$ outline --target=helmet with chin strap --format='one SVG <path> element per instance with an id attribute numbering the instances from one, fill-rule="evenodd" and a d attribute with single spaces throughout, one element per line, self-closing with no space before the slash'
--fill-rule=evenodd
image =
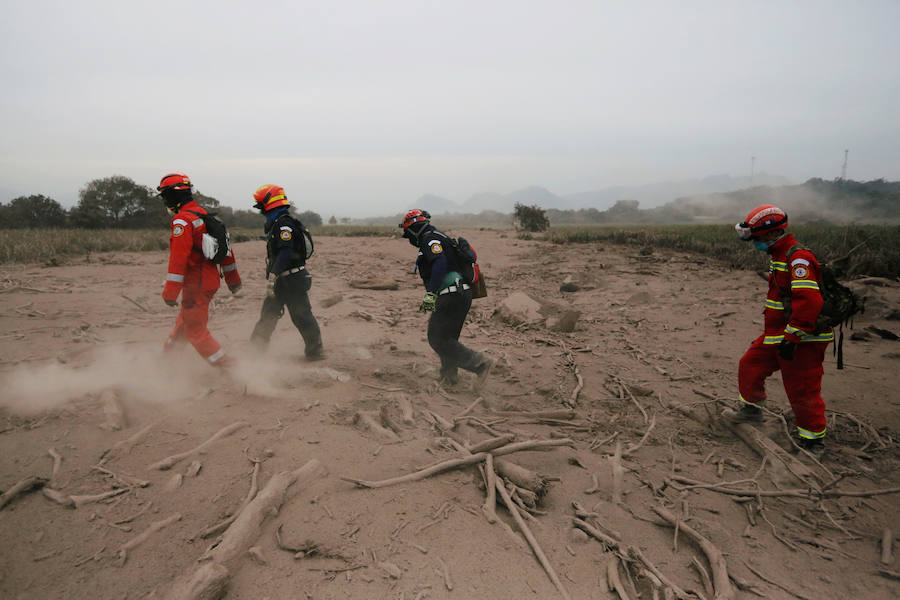
<path id="1" fill-rule="evenodd" d="M 284 189 L 280 186 L 270 184 L 266 184 L 259 187 L 253 194 L 254 203 L 254 207 L 264 214 L 275 208 L 283 206 L 289 206 L 290 204 L 286 197 Z"/>
<path id="2" fill-rule="evenodd" d="M 788 226 L 788 216 L 782 209 L 776 206 L 767 204 L 758 206 L 750 211 L 745 221 L 735 225 L 735 229 L 740 237 L 743 241 L 749 241 L 760 236 L 765 233 L 775 230 L 785 230 Z"/>
<path id="3" fill-rule="evenodd" d="M 188 176 L 182 173 L 169 173 L 162 178 L 157 188 L 159 194 L 166 206 L 170 211 L 174 211 L 192 199 L 192 184 Z"/>
<path id="4" fill-rule="evenodd" d="M 412 209 L 407 212 L 402 221 L 398 226 L 403 229 L 403 237 L 406 237 L 412 245 L 417 245 L 419 234 L 423 226 L 429 223 L 431 215 L 425 209 Z"/>

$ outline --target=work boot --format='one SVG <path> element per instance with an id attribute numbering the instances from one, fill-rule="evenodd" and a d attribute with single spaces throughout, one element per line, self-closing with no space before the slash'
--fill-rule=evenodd
<path id="1" fill-rule="evenodd" d="M 305 352 L 305 357 L 307 361 L 317 361 L 325 359 L 323 348 L 321 344 L 312 347 L 308 347 Z"/>
<path id="2" fill-rule="evenodd" d="M 231 355 L 225 355 L 210 364 L 215 367 L 226 371 L 232 370 L 237 364 L 237 361 Z"/>
<path id="3" fill-rule="evenodd" d="M 459 377 L 458 370 L 455 366 L 454 368 L 442 369 L 441 370 L 439 378 L 439 382 L 443 385 L 456 385 L 459 381 Z"/>
<path id="4" fill-rule="evenodd" d="M 732 421 L 736 423 L 759 423 L 763 422 L 764 418 L 762 409 L 759 406 L 745 402 L 742 402 L 740 409 L 736 412 L 732 418 Z"/>
<path id="5" fill-rule="evenodd" d="M 815 458 L 820 459 L 827 453 L 823 438 L 811 439 L 799 437 L 798 442 L 801 448 L 812 454 Z"/>
<path id="6" fill-rule="evenodd" d="M 483 389 L 487 379 L 491 372 L 495 364 L 495 360 L 486 357 L 482 357 L 482 361 L 475 370 L 477 376 L 473 386 L 473 391 L 479 391 Z"/>

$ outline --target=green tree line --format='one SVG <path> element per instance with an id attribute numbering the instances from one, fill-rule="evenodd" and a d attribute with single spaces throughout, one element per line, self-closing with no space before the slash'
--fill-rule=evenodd
<path id="1" fill-rule="evenodd" d="M 138 184 L 128 177 L 115 175 L 110 177 L 92 180 L 79 191 L 79 199 L 75 206 L 67 210 L 54 199 L 40 194 L 16 197 L 6 204 L 0 203 L 0 229 L 47 228 L 128 229 L 167 228 L 170 218 L 161 200 L 151 187 Z M 214 198 L 194 190 L 194 198 L 201 206 L 215 213 L 229 227 L 261 228 L 265 218 L 254 210 L 238 210 L 222 205 Z M 312 211 L 305 211 L 296 215 L 307 226 L 323 225 L 321 216 Z"/>

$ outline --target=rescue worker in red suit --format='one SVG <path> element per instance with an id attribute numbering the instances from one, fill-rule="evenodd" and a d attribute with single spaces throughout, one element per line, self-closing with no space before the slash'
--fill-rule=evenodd
<path id="1" fill-rule="evenodd" d="M 167 274 L 162 296 L 167 305 L 176 307 L 181 293 L 181 306 L 174 328 L 165 343 L 165 350 L 169 351 L 188 342 L 213 366 L 222 367 L 232 366 L 234 361 L 211 335 L 207 328 L 209 304 L 220 285 L 220 277 L 224 277 L 230 291 L 235 294 L 242 286 L 232 250 L 221 264 L 221 276 L 219 266 L 206 258 L 202 250 L 202 237 L 206 230 L 205 224 L 199 215 L 208 213 L 192 197 L 192 185 L 186 174 L 172 173 L 163 177 L 157 189 L 171 215 L 170 255 Z"/>
<path id="2" fill-rule="evenodd" d="M 793 410 L 797 436 L 800 446 L 819 456 L 824 455 L 826 429 L 825 406 L 821 393 L 824 357 L 827 345 L 835 339 L 831 328 L 816 329 L 816 322 L 824 302 L 819 287 L 821 276 L 820 266 L 812 252 L 798 244 L 793 235 L 785 231 L 788 226 L 788 217 L 782 209 L 772 205 L 763 205 L 753 209 L 745 221 L 735 226 L 742 240 L 752 242 L 756 249 L 769 253 L 769 283 L 764 312 L 764 333 L 754 340 L 739 362 L 739 377 L 740 408 L 735 419 L 745 422 L 763 421 L 763 412 L 760 407 L 766 404 L 765 379 L 777 370 L 781 371 L 784 388 Z"/>

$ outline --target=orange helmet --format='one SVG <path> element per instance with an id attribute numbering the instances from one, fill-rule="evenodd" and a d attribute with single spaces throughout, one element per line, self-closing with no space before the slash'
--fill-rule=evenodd
<path id="1" fill-rule="evenodd" d="M 788 225 L 788 216 L 782 209 L 776 206 L 767 204 L 759 206 L 750 211 L 745 221 L 736 225 L 735 228 L 742 240 L 747 241 L 769 231 L 780 229 L 786 229 Z"/>
<path id="2" fill-rule="evenodd" d="M 182 173 L 171 173 L 164 176 L 161 180 L 157 190 L 158 192 L 163 193 L 169 191 L 190 191 L 193 186 L 188 176 Z"/>
<path id="3" fill-rule="evenodd" d="M 417 209 L 412 209 L 406 213 L 402 222 L 397 226 L 404 230 L 404 233 L 412 224 L 423 222 L 428 222 L 431 216 L 428 211 Z"/>
<path id="4" fill-rule="evenodd" d="M 266 184 L 261 186 L 254 192 L 253 197 L 255 202 L 254 207 L 264 213 L 281 206 L 290 206 L 283 188 L 279 186 L 271 184 Z"/>

